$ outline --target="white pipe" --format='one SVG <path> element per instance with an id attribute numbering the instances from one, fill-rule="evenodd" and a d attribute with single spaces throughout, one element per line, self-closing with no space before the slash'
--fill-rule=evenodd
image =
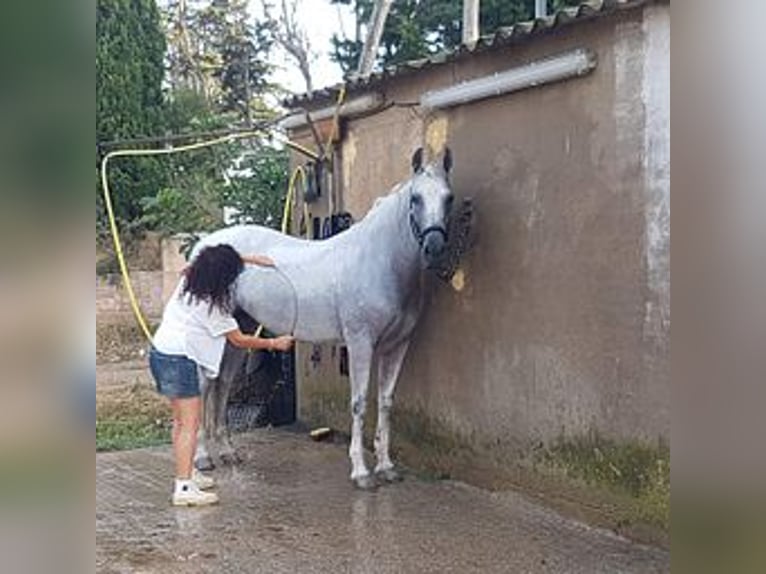
<path id="1" fill-rule="evenodd" d="M 466 45 L 474 45 L 478 40 L 480 33 L 479 19 L 480 11 L 480 0 L 463 0 L 463 24 L 462 43 Z"/>
<path id="2" fill-rule="evenodd" d="M 339 117 L 347 117 L 361 114 L 372 110 L 379 106 L 383 103 L 382 95 L 378 93 L 370 93 L 350 100 L 342 104 L 339 111 Z M 279 124 L 283 129 L 293 129 L 307 125 L 307 121 L 305 112 L 298 112 L 283 119 Z M 335 115 L 336 109 L 335 105 L 310 112 L 311 122 L 315 122 L 331 118 Z"/>
<path id="3" fill-rule="evenodd" d="M 535 0 L 535 18 L 541 18 L 547 16 L 547 4 L 548 4 L 547 0 Z"/>
<path id="4" fill-rule="evenodd" d="M 444 89 L 426 92 L 420 97 L 420 104 L 423 108 L 434 109 L 449 107 L 542 85 L 590 73 L 597 66 L 597 55 L 593 52 L 583 48 L 554 57 L 534 62 L 502 72 L 469 81 Z"/>

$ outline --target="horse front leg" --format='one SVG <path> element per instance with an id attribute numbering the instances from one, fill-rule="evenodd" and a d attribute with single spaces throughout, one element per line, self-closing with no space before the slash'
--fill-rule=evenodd
<path id="1" fill-rule="evenodd" d="M 393 482 L 401 480 L 401 475 L 395 470 L 395 466 L 391 460 L 389 452 L 390 444 L 390 413 L 393 403 L 393 394 L 409 343 L 408 339 L 389 350 L 378 357 L 378 417 L 375 438 L 375 449 L 377 460 L 375 471 L 376 476 L 386 482 Z"/>
<path id="2" fill-rule="evenodd" d="M 194 465 L 198 470 L 205 471 L 213 470 L 215 466 L 207 448 L 208 439 L 212 436 L 211 431 L 213 425 L 212 416 L 211 416 L 214 411 L 215 393 L 215 386 L 213 382 L 204 375 L 202 369 L 198 369 L 198 374 L 200 382 L 202 399 L 202 420 L 197 433 L 197 444 L 194 459 Z"/>
<path id="3" fill-rule="evenodd" d="M 372 344 L 366 341 L 348 345 L 349 359 L 349 366 L 351 385 L 351 411 L 352 417 L 351 440 L 349 452 L 352 468 L 350 477 L 355 486 L 361 489 L 368 490 L 375 488 L 375 480 L 370 474 L 364 462 L 363 442 L 363 420 L 366 409 L 366 403 L 372 359 Z"/>

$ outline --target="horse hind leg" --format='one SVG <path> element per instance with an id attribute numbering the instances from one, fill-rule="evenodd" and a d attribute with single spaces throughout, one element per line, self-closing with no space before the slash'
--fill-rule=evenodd
<path id="1" fill-rule="evenodd" d="M 219 450 L 219 456 L 223 465 L 235 465 L 241 463 L 241 458 L 237 453 L 230 440 L 230 434 L 227 422 L 227 413 L 228 401 L 231 391 L 233 385 L 233 381 L 228 381 L 221 385 L 219 400 L 216 405 L 215 422 L 215 435 Z"/>
<path id="2" fill-rule="evenodd" d="M 236 348 L 228 344 L 224 355 L 221 372 L 218 381 L 217 398 L 213 421 L 214 434 L 221 462 L 225 465 L 237 465 L 242 460 L 231 443 L 227 417 L 229 399 L 235 384 L 240 376 L 245 376 L 245 367 L 248 357 L 248 352 L 244 349 Z"/>
<path id="3" fill-rule="evenodd" d="M 401 480 L 401 475 L 395 470 L 395 466 L 390 457 L 390 413 L 393 403 L 393 394 L 409 343 L 408 339 L 387 352 L 380 355 L 378 361 L 378 415 L 377 426 L 374 443 L 377 460 L 375 471 L 376 476 L 384 482 L 393 482 Z"/>
<path id="4" fill-rule="evenodd" d="M 208 441 L 211 437 L 213 423 L 211 414 L 214 412 L 215 392 L 215 388 L 211 381 L 205 376 L 201 369 L 199 369 L 199 376 L 201 388 L 202 402 L 202 420 L 197 435 L 197 442 L 194 459 L 194 465 L 198 470 L 205 471 L 213 470 L 215 466 L 208 450 Z"/>
<path id="5" fill-rule="evenodd" d="M 372 345 L 366 342 L 349 344 L 349 361 L 351 385 L 351 410 L 352 418 L 351 439 L 349 453 L 352 469 L 350 478 L 356 487 L 365 490 L 373 489 L 376 485 L 374 477 L 370 475 L 364 461 L 363 440 L 363 419 L 366 408 L 366 402 L 372 359 Z"/>

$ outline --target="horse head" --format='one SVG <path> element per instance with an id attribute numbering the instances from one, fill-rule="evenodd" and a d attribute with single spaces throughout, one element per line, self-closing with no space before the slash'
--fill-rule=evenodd
<path id="1" fill-rule="evenodd" d="M 409 222 L 414 237 L 419 245 L 426 268 L 433 268 L 438 264 L 446 249 L 449 220 L 454 201 L 448 178 L 452 165 L 451 151 L 447 147 L 436 162 L 423 166 L 423 149 L 419 148 L 412 157 L 413 176 L 410 181 L 408 194 L 409 208 Z"/>

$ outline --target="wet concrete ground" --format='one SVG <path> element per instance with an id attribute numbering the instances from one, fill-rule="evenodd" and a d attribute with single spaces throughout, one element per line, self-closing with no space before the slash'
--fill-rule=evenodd
<path id="1" fill-rule="evenodd" d="M 173 508 L 168 503 L 172 479 L 172 461 L 169 447 L 97 455 L 96 570 L 103 573 L 262 573 L 501 573 L 649 573 L 670 571 L 668 552 L 635 544 L 612 534 L 563 518 L 515 493 L 491 493 L 453 482 L 427 482 L 408 474 L 404 481 L 369 492 L 354 491 L 347 478 L 348 464 L 345 445 L 311 442 L 305 435 L 279 430 L 263 430 L 237 437 L 237 447 L 246 460 L 240 467 L 215 470 L 221 505 L 207 508 Z"/>

